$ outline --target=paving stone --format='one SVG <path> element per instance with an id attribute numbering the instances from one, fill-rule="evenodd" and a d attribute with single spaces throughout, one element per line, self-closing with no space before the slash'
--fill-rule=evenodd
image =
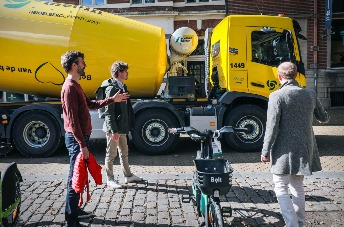
<path id="1" fill-rule="evenodd" d="M 167 212 L 169 210 L 169 206 L 165 205 L 159 205 L 158 203 L 158 212 Z"/>
<path id="2" fill-rule="evenodd" d="M 129 215 L 131 214 L 131 210 L 129 209 L 127 209 L 123 208 L 122 210 L 121 208 L 120 215 L 120 216 L 124 216 Z"/>
<path id="3" fill-rule="evenodd" d="M 160 226 L 170 226 L 170 220 L 168 219 L 160 219 L 158 218 L 159 227 Z"/>
<path id="4" fill-rule="evenodd" d="M 146 212 L 147 216 L 157 216 L 158 214 L 158 213 L 157 209 L 147 209 Z"/>
<path id="5" fill-rule="evenodd" d="M 147 216 L 145 222 L 149 227 L 149 225 L 153 225 L 157 224 L 158 221 L 157 216 Z"/>
<path id="6" fill-rule="evenodd" d="M 132 209 L 132 213 L 144 213 L 146 210 L 147 209 L 141 206 L 137 206 Z"/>
<path id="7" fill-rule="evenodd" d="M 168 219 L 169 217 L 169 213 L 165 212 L 158 212 L 158 219 Z"/>
<path id="8" fill-rule="evenodd" d="M 182 214 L 182 210 L 180 209 L 172 209 L 174 208 L 170 209 L 171 216 L 181 216 Z"/>
<path id="9" fill-rule="evenodd" d="M 179 224 L 183 224 L 185 222 L 182 216 L 173 216 L 171 217 L 172 225 L 172 226 L 179 225 Z"/>
<path id="10" fill-rule="evenodd" d="M 133 213 L 132 216 L 132 221 L 135 222 L 144 222 L 145 218 L 145 214 L 143 213 Z"/>

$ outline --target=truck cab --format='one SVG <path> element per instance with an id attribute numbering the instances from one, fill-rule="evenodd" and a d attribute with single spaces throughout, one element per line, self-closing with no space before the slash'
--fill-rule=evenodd
<path id="1" fill-rule="evenodd" d="M 262 146 L 265 127 L 267 105 L 269 94 L 281 87 L 277 78 L 277 68 L 279 64 L 286 61 L 290 61 L 294 63 L 298 66 L 298 73 L 297 80 L 300 86 L 306 87 L 306 81 L 298 43 L 296 29 L 293 27 L 297 25 L 289 18 L 277 16 L 251 15 L 234 15 L 228 17 L 223 20 L 211 31 L 210 38 L 208 42 L 209 48 L 209 63 L 210 75 L 209 79 L 211 86 L 210 98 L 214 98 L 218 99 L 221 106 L 219 110 L 220 114 L 218 125 L 230 125 L 234 127 L 240 127 L 249 128 L 250 132 L 242 136 L 234 135 L 225 135 L 225 141 L 233 148 L 237 150 L 254 150 Z"/>

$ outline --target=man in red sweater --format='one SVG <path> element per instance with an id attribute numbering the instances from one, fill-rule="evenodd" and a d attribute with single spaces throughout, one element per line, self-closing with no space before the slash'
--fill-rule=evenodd
<path id="1" fill-rule="evenodd" d="M 87 146 L 92 129 L 89 109 L 97 109 L 115 102 L 120 102 L 125 101 L 128 97 L 128 93 L 121 94 L 118 92 L 112 97 L 102 100 L 97 101 L 89 99 L 86 95 L 78 82 L 85 73 L 86 64 L 84 60 L 84 53 L 77 51 L 68 51 L 63 55 L 61 57 L 61 64 L 68 75 L 63 85 L 61 93 L 61 100 L 63 112 L 64 128 L 66 132 L 65 137 L 65 142 L 70 158 L 70 169 L 67 184 L 66 207 L 65 212 L 66 226 L 83 226 L 79 223 L 79 219 L 88 217 L 93 215 L 82 210 L 78 207 L 78 202 L 80 198 L 80 194 L 75 192 L 72 186 L 72 177 L 75 160 L 78 154 L 82 152 L 84 159 L 88 159 L 89 155 L 89 151 Z"/>

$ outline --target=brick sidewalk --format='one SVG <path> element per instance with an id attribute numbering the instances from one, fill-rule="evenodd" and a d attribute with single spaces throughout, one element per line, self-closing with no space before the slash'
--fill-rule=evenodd
<path id="1" fill-rule="evenodd" d="M 199 226 L 204 218 L 199 218 L 195 206 L 191 203 L 183 203 L 182 198 L 189 195 L 192 191 L 191 186 L 191 173 L 177 176 L 171 174 L 159 175 L 141 175 L 148 180 L 144 183 L 130 184 L 122 189 L 109 189 L 105 185 L 97 186 L 91 183 L 91 201 L 85 205 L 84 209 L 95 214 L 94 218 L 87 219 L 82 223 L 91 226 Z M 234 216 L 225 218 L 226 226 L 284 226 L 271 182 L 271 173 L 234 173 L 232 187 L 229 193 L 221 198 L 221 206 L 232 206 Z M 305 226 L 341 226 L 344 221 L 343 211 L 344 207 L 344 173 L 322 174 L 320 173 L 305 179 L 306 203 L 306 210 L 307 214 Z M 22 187 L 23 195 L 22 212 L 20 226 L 61 226 L 64 220 L 65 194 L 65 181 L 56 176 L 51 176 L 51 181 L 25 181 Z"/>
<path id="2" fill-rule="evenodd" d="M 91 187 L 92 199 L 84 208 L 95 213 L 95 218 L 83 220 L 90 226 L 198 226 L 204 219 L 199 218 L 192 203 L 182 203 L 182 197 L 191 193 L 194 152 L 198 145 L 190 140 L 181 143 L 174 153 L 162 156 L 145 156 L 132 149 L 130 151 L 129 162 L 133 171 L 147 180 L 147 184 L 131 184 L 123 189 L 110 189 L 103 185 L 96 187 L 92 182 Z M 22 187 L 23 197 L 20 226 L 59 226 L 64 222 L 65 192 L 65 183 L 69 166 L 69 159 L 64 150 L 50 158 L 40 159 L 28 159 L 16 153 L 0 158 L 0 169 L 15 160 L 24 178 Z M 272 182 L 268 164 L 259 163 L 259 152 L 244 153 L 229 151 L 224 147 L 225 151 L 222 157 L 231 161 L 234 171 L 232 187 L 229 193 L 221 198 L 221 206 L 230 206 L 234 209 L 233 216 L 224 218 L 227 226 L 284 226 L 271 184 Z M 306 178 L 305 182 L 306 196 L 306 208 L 307 214 L 305 226 L 343 226 L 344 220 L 344 138 L 344 126 L 314 126 L 323 168 L 323 171 Z M 95 155 L 100 164 L 104 166 L 104 155 L 105 145 L 104 141 L 92 141 L 91 150 Z M 120 173 L 119 162 L 117 157 L 115 172 Z"/>

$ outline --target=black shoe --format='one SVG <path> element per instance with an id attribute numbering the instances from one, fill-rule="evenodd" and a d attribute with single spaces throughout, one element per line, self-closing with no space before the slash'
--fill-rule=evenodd
<path id="1" fill-rule="evenodd" d="M 88 218 L 93 216 L 94 215 L 90 212 L 87 212 L 79 208 L 78 209 L 77 213 L 78 211 L 78 219 L 83 219 Z"/>

